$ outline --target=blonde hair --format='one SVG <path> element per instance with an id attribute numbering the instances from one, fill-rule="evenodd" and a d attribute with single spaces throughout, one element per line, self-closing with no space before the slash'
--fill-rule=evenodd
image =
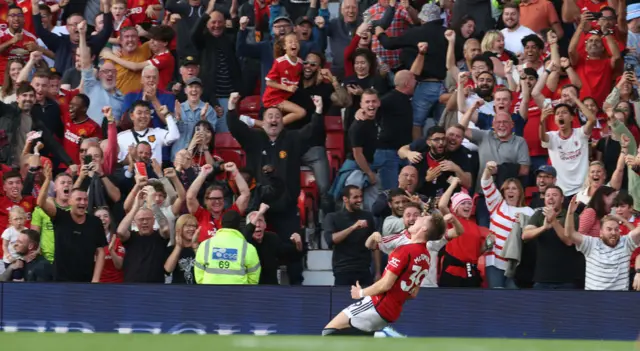
<path id="1" fill-rule="evenodd" d="M 514 178 L 509 178 L 505 180 L 500 188 L 500 192 L 504 198 L 504 192 L 508 186 L 512 183 L 515 184 L 518 189 L 520 194 L 519 197 L 517 205 L 519 207 L 524 207 L 525 205 L 525 194 L 524 189 L 521 183 L 518 179 Z"/>
<path id="2" fill-rule="evenodd" d="M 491 30 L 487 31 L 483 38 L 481 42 L 481 51 L 484 52 L 493 52 L 493 45 L 496 40 L 501 36 L 504 40 L 504 36 L 500 31 L 496 30 Z"/>
<path id="3" fill-rule="evenodd" d="M 603 162 L 599 161 L 593 161 L 589 164 L 588 171 L 591 167 L 596 166 L 600 167 L 603 171 L 606 179 L 607 174 L 605 166 Z M 586 190 L 590 189 L 591 185 L 591 179 L 589 175 L 589 170 L 586 176 L 583 185 L 582 190 Z"/>
<path id="4" fill-rule="evenodd" d="M 182 230 L 184 226 L 190 222 L 192 222 L 196 224 L 194 225 L 198 225 L 198 221 L 196 217 L 190 214 L 182 214 L 176 221 L 175 228 L 176 236 L 178 233 L 182 234 Z"/>
<path id="5" fill-rule="evenodd" d="M 13 206 L 9 212 L 9 216 L 11 217 L 11 215 L 19 215 L 26 216 L 26 213 L 22 207 L 18 206 Z"/>

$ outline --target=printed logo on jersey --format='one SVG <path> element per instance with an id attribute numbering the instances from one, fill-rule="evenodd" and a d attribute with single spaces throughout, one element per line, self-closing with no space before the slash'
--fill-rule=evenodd
<path id="1" fill-rule="evenodd" d="M 430 262 L 430 257 L 425 254 L 421 254 L 420 256 L 416 257 L 414 261 L 416 264 L 422 261 Z"/>
<path id="2" fill-rule="evenodd" d="M 212 254 L 211 258 L 214 260 L 237 261 L 238 257 L 238 250 L 236 249 L 224 248 L 218 248 L 214 247 L 212 250 Z"/>
<path id="3" fill-rule="evenodd" d="M 80 137 L 81 136 L 79 136 L 67 129 L 65 132 L 65 139 L 66 139 L 75 144 L 79 143 Z"/>
<path id="4" fill-rule="evenodd" d="M 287 152 L 285 151 L 281 151 L 279 152 L 279 156 L 281 159 L 285 159 L 287 156 Z"/>
<path id="5" fill-rule="evenodd" d="M 149 142 L 153 143 L 154 142 L 156 141 L 156 137 L 154 135 L 150 135 L 148 138 Z"/>
<path id="6" fill-rule="evenodd" d="M 401 263 L 400 259 L 393 257 L 388 263 L 388 265 L 395 267 L 393 268 L 398 268 L 400 263 Z"/>

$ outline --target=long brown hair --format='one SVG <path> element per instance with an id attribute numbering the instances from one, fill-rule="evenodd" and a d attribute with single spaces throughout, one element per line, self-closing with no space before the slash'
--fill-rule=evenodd
<path id="1" fill-rule="evenodd" d="M 274 57 L 277 58 L 285 55 L 286 51 L 285 46 L 285 41 L 288 36 L 293 36 L 297 38 L 295 33 L 292 32 L 281 37 L 277 40 L 275 41 L 274 46 Z"/>
<path id="2" fill-rule="evenodd" d="M 518 207 L 524 207 L 525 205 L 525 194 L 524 189 L 520 181 L 516 178 L 507 178 L 503 183 L 500 189 L 500 191 L 504 199 L 504 192 L 510 183 L 514 183 L 518 189 L 520 194 L 519 197 L 517 204 Z"/>
<path id="3" fill-rule="evenodd" d="M 2 97 L 6 97 L 12 94 L 17 87 L 11 79 L 10 74 L 10 68 L 13 63 L 20 63 L 24 68 L 25 64 L 23 60 L 16 58 L 8 60 L 5 69 L 4 79 L 2 85 Z"/>

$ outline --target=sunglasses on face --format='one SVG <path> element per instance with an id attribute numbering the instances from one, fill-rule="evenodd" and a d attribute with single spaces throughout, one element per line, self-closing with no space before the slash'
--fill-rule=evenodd
<path id="1" fill-rule="evenodd" d="M 314 62 L 304 61 L 303 63 L 304 65 L 308 65 L 312 67 L 316 67 L 320 64 Z"/>

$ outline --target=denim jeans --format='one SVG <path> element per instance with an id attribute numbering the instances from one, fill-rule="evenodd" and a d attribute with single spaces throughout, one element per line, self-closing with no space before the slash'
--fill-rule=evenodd
<path id="1" fill-rule="evenodd" d="M 417 83 L 412 100 L 413 116 L 413 125 L 417 127 L 423 127 L 425 124 L 428 117 L 435 118 L 436 108 L 435 108 L 438 104 L 441 91 L 442 82 L 437 82 L 428 81 Z"/>
<path id="2" fill-rule="evenodd" d="M 324 213 L 325 214 L 333 211 L 333 203 L 328 194 L 331 185 L 330 182 L 330 169 L 325 147 L 323 146 L 312 146 L 302 157 L 302 164 L 311 168 L 315 178 L 320 197 L 320 206 Z"/>
<path id="3" fill-rule="evenodd" d="M 378 168 L 378 176 L 380 179 L 381 185 L 384 190 L 398 187 L 398 177 L 401 166 L 403 166 L 407 164 L 406 160 L 400 159 L 395 149 L 376 149 L 374 156 L 374 168 Z"/>
<path id="4" fill-rule="evenodd" d="M 221 107 L 223 108 L 224 112 L 223 116 L 219 118 L 218 119 L 215 126 L 215 131 L 216 133 L 220 133 L 229 132 L 229 130 L 226 121 L 226 116 L 228 109 L 228 98 L 218 98 L 218 101 Z"/>
<path id="5" fill-rule="evenodd" d="M 500 288 L 517 289 L 517 286 L 512 278 L 508 278 L 504 275 L 505 271 L 494 266 L 486 266 L 485 271 L 486 277 L 488 284 L 489 288 Z"/>
<path id="6" fill-rule="evenodd" d="M 533 288 L 536 289 L 546 289 L 555 290 L 559 289 L 568 290 L 574 290 L 578 288 L 574 283 L 541 283 L 535 282 Z"/>

